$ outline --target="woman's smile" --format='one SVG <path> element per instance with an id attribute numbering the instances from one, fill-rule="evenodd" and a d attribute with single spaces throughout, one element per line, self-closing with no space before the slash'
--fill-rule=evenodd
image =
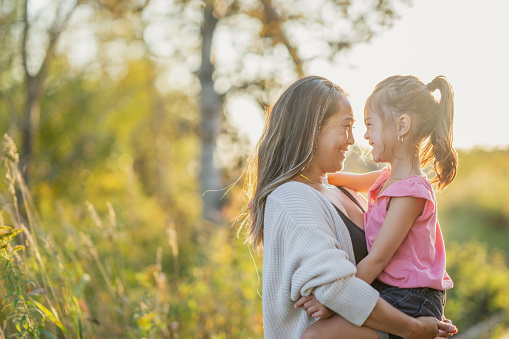
<path id="1" fill-rule="evenodd" d="M 315 156 L 309 168 L 317 170 L 315 174 L 319 176 L 325 173 L 331 173 L 343 170 L 344 161 L 350 145 L 353 145 L 355 141 L 351 131 L 354 121 L 352 109 L 349 102 L 346 100 L 340 104 L 340 109 L 325 123 L 320 132 Z"/>

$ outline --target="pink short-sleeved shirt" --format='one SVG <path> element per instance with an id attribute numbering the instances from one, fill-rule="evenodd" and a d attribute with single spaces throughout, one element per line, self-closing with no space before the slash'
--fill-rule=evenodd
<path id="1" fill-rule="evenodd" d="M 408 196 L 426 199 L 423 212 L 415 221 L 403 241 L 377 279 L 392 286 L 403 288 L 428 287 L 443 290 L 453 288 L 453 282 L 445 270 L 446 264 L 445 248 L 441 231 L 437 218 L 437 209 L 435 195 L 430 183 L 425 176 L 411 176 L 399 182 L 392 184 L 377 196 L 378 193 L 390 175 L 390 168 L 385 168 L 369 191 L 368 200 L 368 209 L 364 216 L 364 221 L 368 252 L 369 251 L 387 215 L 387 205 L 392 197 L 399 197 Z"/>

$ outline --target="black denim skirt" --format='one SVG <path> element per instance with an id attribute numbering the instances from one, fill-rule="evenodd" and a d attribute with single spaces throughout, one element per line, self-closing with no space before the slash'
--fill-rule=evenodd
<path id="1" fill-rule="evenodd" d="M 394 307 L 406 314 L 413 317 L 430 316 L 442 320 L 444 311 L 445 301 L 445 291 L 431 288 L 402 288 L 391 286 L 377 280 L 372 283 L 373 287 L 379 291 L 381 297 Z M 390 339 L 401 338 L 391 334 Z"/>

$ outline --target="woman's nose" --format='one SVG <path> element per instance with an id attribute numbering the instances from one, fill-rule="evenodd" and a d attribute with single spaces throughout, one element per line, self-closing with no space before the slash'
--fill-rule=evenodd
<path id="1" fill-rule="evenodd" d="M 348 141 L 349 144 L 352 145 L 356 142 L 355 141 L 353 133 L 350 130 Z"/>

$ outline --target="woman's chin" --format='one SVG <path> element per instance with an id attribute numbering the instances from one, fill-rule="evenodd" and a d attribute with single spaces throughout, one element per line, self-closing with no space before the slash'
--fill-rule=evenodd
<path id="1" fill-rule="evenodd" d="M 343 170 L 344 168 L 344 161 L 342 161 L 337 165 L 339 166 L 336 166 L 335 170 L 328 173 L 330 173 L 339 172 Z"/>

